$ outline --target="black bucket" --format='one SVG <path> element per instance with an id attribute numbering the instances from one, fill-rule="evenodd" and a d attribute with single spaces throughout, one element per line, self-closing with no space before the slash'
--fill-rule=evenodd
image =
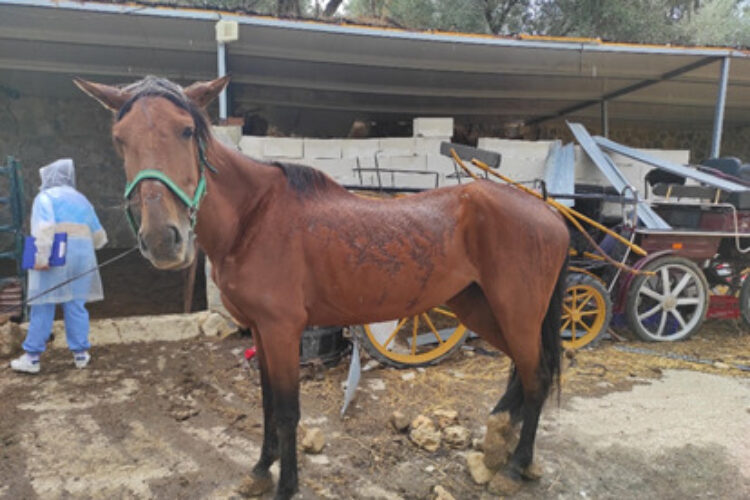
<path id="1" fill-rule="evenodd" d="M 349 343 L 343 336 L 343 328 L 339 326 L 335 327 L 308 327 L 303 333 L 300 346 L 300 362 L 303 364 L 319 360 L 327 365 L 332 365 L 337 363 L 348 350 Z"/>

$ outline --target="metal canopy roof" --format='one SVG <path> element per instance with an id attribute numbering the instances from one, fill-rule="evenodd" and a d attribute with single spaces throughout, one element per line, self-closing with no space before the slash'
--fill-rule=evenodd
<path id="1" fill-rule="evenodd" d="M 286 20 L 203 11 L 88 2 L 40 0 L 0 0 L 0 91 L 30 95 L 70 97 L 80 95 L 69 80 L 73 75 L 111 83 L 130 82 L 146 74 L 156 74 L 185 82 L 216 77 L 217 60 L 214 24 L 220 18 L 236 20 L 240 25 L 239 41 L 227 45 L 227 71 L 232 74 L 231 100 L 234 110 L 262 105 L 340 111 L 369 117 L 453 116 L 477 120 L 503 118 L 533 122 L 552 118 L 567 110 L 574 119 L 599 117 L 599 106 L 588 105 L 609 97 L 608 114 L 614 120 L 713 122 L 721 59 L 731 57 L 725 123 L 750 124 L 750 53 L 731 49 L 628 45 L 586 41 L 553 41 L 473 35 L 442 34 Z"/>

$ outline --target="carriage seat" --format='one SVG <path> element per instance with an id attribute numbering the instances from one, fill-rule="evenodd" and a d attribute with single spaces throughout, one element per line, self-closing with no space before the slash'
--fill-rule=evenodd
<path id="1" fill-rule="evenodd" d="M 501 154 L 496 152 L 481 149 L 461 144 L 457 144 L 449 142 L 441 142 L 440 147 L 440 154 L 447 157 L 452 158 L 451 149 L 453 149 L 461 160 L 469 162 L 473 159 L 476 159 L 486 164 L 491 168 L 495 169 L 499 167 L 501 162 Z"/>
<path id="2" fill-rule="evenodd" d="M 715 158 L 704 160 L 700 165 L 712 168 L 720 172 L 746 181 L 750 181 L 750 164 L 743 164 L 737 157 L 724 157 L 722 158 Z"/>

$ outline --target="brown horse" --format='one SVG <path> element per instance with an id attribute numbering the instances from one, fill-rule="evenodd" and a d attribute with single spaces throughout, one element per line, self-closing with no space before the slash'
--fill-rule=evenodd
<path id="1" fill-rule="evenodd" d="M 290 498 L 297 490 L 296 430 L 299 419 L 299 343 L 305 325 L 361 324 L 416 314 L 446 302 L 466 325 L 513 359 L 515 365 L 506 392 L 492 412 L 509 412 L 514 422 L 523 421 L 520 439 L 504 471 L 515 481 L 528 476 L 540 411 L 554 377 L 559 375 L 559 332 L 568 232 L 560 217 L 539 200 L 510 187 L 483 180 L 466 185 L 442 188 L 390 201 L 366 199 L 351 194 L 321 172 L 304 166 L 262 163 L 239 154 L 212 138 L 203 108 L 227 85 L 227 78 L 195 83 L 184 89 L 164 79 L 148 77 L 123 89 L 76 79 L 76 85 L 115 113 L 112 135 L 128 179 L 127 193 L 140 224 L 137 235 L 142 254 L 161 270 L 187 267 L 194 259 L 194 237 L 210 259 L 223 302 L 234 317 L 251 331 L 259 353 L 264 417 L 264 436 L 260 458 L 249 476 L 249 493 L 258 494 L 273 487 L 268 468 L 280 457 L 281 471 L 276 498 Z"/>

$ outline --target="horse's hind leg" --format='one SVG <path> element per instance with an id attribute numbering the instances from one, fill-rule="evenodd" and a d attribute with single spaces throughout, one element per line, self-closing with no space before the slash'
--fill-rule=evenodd
<path id="1" fill-rule="evenodd" d="M 511 456 L 506 472 L 511 479 L 536 479 L 540 476 L 532 466 L 535 437 L 542 408 L 555 375 L 559 375 L 560 338 L 559 333 L 566 266 L 564 264 L 549 300 L 544 293 L 533 293 L 533 288 L 529 287 L 526 294 L 513 296 L 507 292 L 487 295 L 488 303 L 494 305 L 493 310 L 515 365 L 506 392 L 492 413 L 508 411 L 513 419 L 520 417 L 522 424 L 519 442 Z M 538 301 L 540 296 L 546 298 L 542 302 Z"/>
<path id="2" fill-rule="evenodd" d="M 499 439 L 505 443 L 500 449 L 492 451 L 495 457 L 491 460 L 496 466 L 501 464 L 499 457 L 508 456 L 505 447 L 510 429 L 508 420 L 515 422 L 523 422 L 519 441 L 506 468 L 506 474 L 516 481 L 519 477 L 533 478 L 537 475 L 532 471 L 533 449 L 539 417 L 551 383 L 550 369 L 540 362 L 549 355 L 542 356 L 542 348 L 549 340 L 543 343 L 540 328 L 547 304 L 543 308 L 532 303 L 529 295 L 518 295 L 516 290 L 492 290 L 488 293 L 477 285 L 472 285 L 449 301 L 449 305 L 454 309 L 465 324 L 494 346 L 508 354 L 514 362 L 514 368 L 505 393 L 493 410 L 493 415 L 506 411 L 510 418 L 493 417 L 487 426 L 496 428 L 487 430 L 505 435 Z M 555 340 L 559 342 L 559 332 L 554 329 Z M 545 324 L 550 323 L 545 317 Z"/>
<path id="3" fill-rule="evenodd" d="M 483 291 L 477 284 L 473 283 L 447 302 L 452 311 L 456 313 L 463 324 L 493 346 L 510 356 L 510 351 L 502 334 L 500 327 Z M 498 411 L 497 405 L 487 423 L 487 432 L 484 445 L 485 457 L 485 464 L 491 469 L 496 469 L 506 464 L 513 448 L 517 442 L 509 413 L 495 415 Z M 520 405 L 518 410 L 514 412 L 513 420 L 517 423 L 520 419 Z"/>

